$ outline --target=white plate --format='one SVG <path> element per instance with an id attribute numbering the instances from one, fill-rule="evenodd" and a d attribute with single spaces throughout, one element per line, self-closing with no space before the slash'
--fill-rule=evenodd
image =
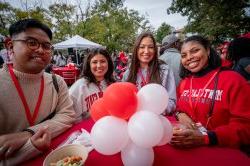
<path id="1" fill-rule="evenodd" d="M 86 147 L 82 145 L 74 144 L 69 144 L 71 145 L 66 145 L 57 149 L 56 149 L 48 154 L 48 155 L 45 159 L 43 163 L 43 166 L 50 166 L 51 163 L 55 163 L 60 160 L 68 156 L 78 156 L 82 157 L 83 162 L 85 162 L 87 158 L 88 154 L 88 151 Z"/>

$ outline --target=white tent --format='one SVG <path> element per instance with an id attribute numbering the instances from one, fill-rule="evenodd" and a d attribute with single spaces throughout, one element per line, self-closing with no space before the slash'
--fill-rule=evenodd
<path id="1" fill-rule="evenodd" d="M 77 52 L 77 50 L 82 49 L 92 48 L 103 47 L 102 45 L 98 44 L 81 37 L 82 36 L 76 35 L 75 36 L 67 40 L 53 45 L 54 49 L 60 49 L 75 48 Z M 77 60 L 77 64 L 79 64 L 78 62 L 78 58 L 76 58 Z M 77 53 L 75 54 L 78 55 Z"/>
<path id="2" fill-rule="evenodd" d="M 81 37 L 82 36 L 76 35 L 75 36 L 67 40 L 53 45 L 55 49 L 59 49 L 76 48 L 85 48 L 83 49 L 89 48 L 102 47 L 101 45 L 93 42 Z"/>

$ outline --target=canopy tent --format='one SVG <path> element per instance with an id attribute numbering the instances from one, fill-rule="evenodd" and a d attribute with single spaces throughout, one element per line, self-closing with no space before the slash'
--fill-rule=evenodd
<path id="1" fill-rule="evenodd" d="M 75 48 L 76 50 L 76 56 L 78 56 L 77 51 L 79 49 L 85 49 L 90 48 L 90 49 L 92 48 L 103 47 L 102 45 L 95 43 L 84 38 L 78 35 L 75 35 L 75 36 L 67 40 L 53 45 L 54 49 L 62 49 Z M 79 64 L 78 61 L 78 57 L 76 58 L 77 60 L 77 64 Z"/>
<path id="2" fill-rule="evenodd" d="M 59 49 L 76 48 L 89 48 L 102 47 L 101 45 L 93 42 L 81 37 L 82 36 L 76 35 L 75 36 L 67 40 L 53 45 L 55 49 Z"/>

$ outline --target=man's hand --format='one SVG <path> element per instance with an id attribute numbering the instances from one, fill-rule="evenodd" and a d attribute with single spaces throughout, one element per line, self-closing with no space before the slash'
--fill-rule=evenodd
<path id="1" fill-rule="evenodd" d="M 204 137 L 200 131 L 199 130 L 187 129 L 176 129 L 178 130 L 173 130 L 173 136 L 171 142 L 170 142 L 173 146 L 181 148 L 188 148 L 195 147 L 203 145 L 205 145 Z"/>
<path id="2" fill-rule="evenodd" d="M 44 127 L 40 129 L 31 137 L 31 141 L 32 143 L 38 150 L 43 151 L 47 150 L 50 146 L 51 140 L 51 135 L 48 131 L 48 127 Z"/>
<path id="3" fill-rule="evenodd" d="M 28 132 L 24 131 L 25 132 L 20 132 L 16 133 L 1 135 L 0 138 L 0 159 L 7 158 L 14 154 L 14 152 L 21 148 L 27 141 L 32 135 Z"/>
<path id="4" fill-rule="evenodd" d="M 178 114 L 178 121 L 182 124 L 187 128 L 192 129 L 197 129 L 195 122 L 185 113 L 182 112 Z"/>

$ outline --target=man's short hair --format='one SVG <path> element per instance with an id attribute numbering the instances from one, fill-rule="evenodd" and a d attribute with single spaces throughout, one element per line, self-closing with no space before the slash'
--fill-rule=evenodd
<path id="1" fill-rule="evenodd" d="M 20 20 L 16 22 L 9 27 L 9 33 L 12 38 L 13 36 L 22 32 L 24 32 L 29 28 L 37 28 L 42 30 L 47 34 L 51 41 L 52 39 L 52 32 L 48 26 L 39 21 L 35 19 L 22 19 L 24 20 Z"/>

